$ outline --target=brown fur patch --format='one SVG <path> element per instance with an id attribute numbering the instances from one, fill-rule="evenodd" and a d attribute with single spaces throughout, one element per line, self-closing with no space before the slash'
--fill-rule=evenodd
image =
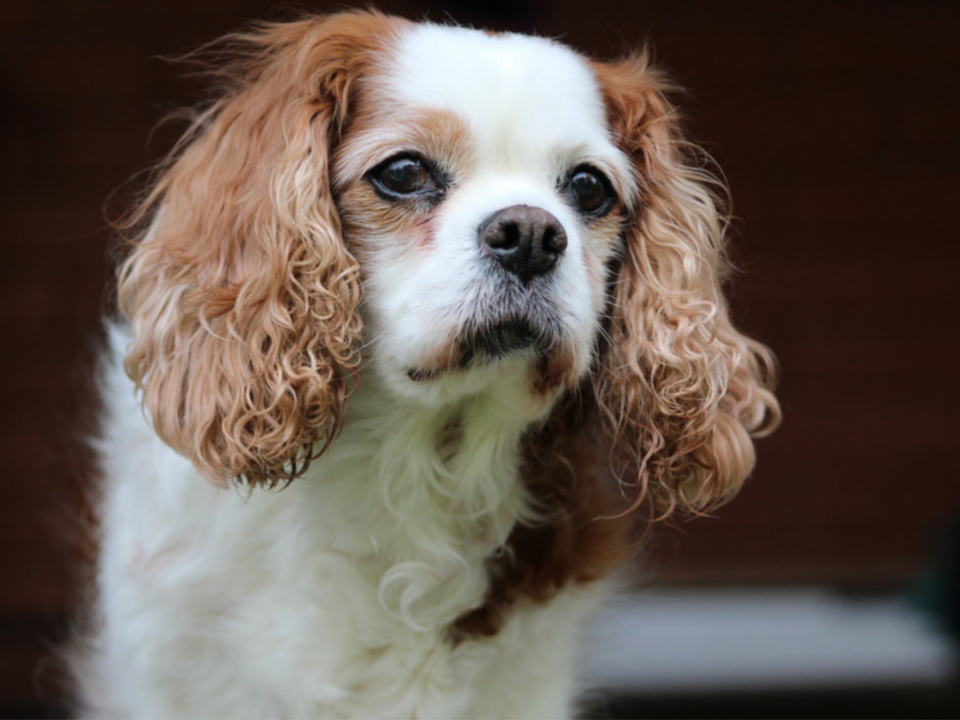
<path id="1" fill-rule="evenodd" d="M 577 378 L 575 369 L 576 359 L 573 354 L 575 348 L 568 346 L 553 349 L 540 357 L 533 370 L 533 378 L 532 383 L 535 394 L 546 396 L 562 388 L 575 388 L 577 384 Z"/>
<path id="2" fill-rule="evenodd" d="M 455 168 L 461 170 L 467 167 L 471 145 L 467 128 L 455 114 L 441 110 L 422 110 L 398 107 L 396 101 L 386 96 L 386 91 L 374 84 L 363 85 L 344 133 L 344 140 L 333 159 L 334 184 L 345 238 L 361 262 L 368 250 L 351 239 L 361 237 L 379 237 L 396 239 L 388 251 L 404 251 L 412 247 L 427 252 L 432 245 L 435 207 L 427 203 L 389 201 L 378 197 L 365 177 L 367 172 L 391 156 L 403 153 L 416 154 L 428 161 L 441 173 Z"/>
<path id="3" fill-rule="evenodd" d="M 545 604 L 569 584 L 585 584 L 604 578 L 633 551 L 637 516 L 622 514 L 629 504 L 620 495 L 608 466 L 608 445 L 594 429 L 598 426 L 591 388 L 585 387 L 580 392 L 567 394 L 559 403 L 543 426 L 525 438 L 523 450 L 523 480 L 544 522 L 536 525 L 517 524 L 502 551 L 489 560 L 490 587 L 483 604 L 461 616 L 450 629 L 450 638 L 456 643 L 472 638 L 494 636 L 503 625 L 507 613 L 522 599 Z"/>
<path id="4" fill-rule="evenodd" d="M 145 198 L 118 227 L 130 237 L 132 250 L 119 272 L 119 309 L 129 318 L 136 337 L 124 364 L 141 389 L 158 435 L 194 463 L 211 482 L 224 485 L 234 477 L 268 485 L 297 478 L 336 434 L 356 380 L 361 331 L 359 266 L 343 244 L 329 183 L 328 156 L 340 139 L 358 81 L 382 55 L 404 23 L 379 14 L 359 12 L 262 27 L 251 33 L 226 38 L 215 59 L 226 89 L 213 105 L 201 112 L 160 171 Z"/>
<path id="5" fill-rule="evenodd" d="M 624 232 L 624 254 L 612 293 L 609 325 L 595 382 L 601 414 L 613 440 L 617 460 L 638 488 L 633 507 L 648 500 L 662 518 L 676 511 L 697 515 L 713 509 L 735 496 L 754 466 L 753 438 L 771 432 L 779 420 L 779 406 L 772 392 L 774 360 L 768 348 L 738 332 L 731 321 L 722 286 L 729 267 L 726 251 L 728 189 L 714 173 L 709 157 L 686 137 L 670 95 L 676 89 L 642 52 L 615 63 L 595 63 L 593 67 L 607 108 L 608 121 L 618 146 L 632 161 L 638 194 Z"/>

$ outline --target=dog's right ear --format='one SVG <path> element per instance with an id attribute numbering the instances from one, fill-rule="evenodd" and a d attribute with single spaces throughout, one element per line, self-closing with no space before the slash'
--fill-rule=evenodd
<path id="1" fill-rule="evenodd" d="M 355 83 L 398 22 L 375 13 L 362 12 L 267 26 L 226 41 L 239 59 L 216 72 L 231 84 L 223 96 L 195 118 L 143 201 L 119 227 L 137 236 L 119 272 L 118 305 L 131 322 L 134 338 L 125 361 L 126 371 L 137 384 L 159 437 L 191 459 L 206 478 L 222 486 L 233 478 L 269 485 L 297 478 L 335 435 L 357 377 L 361 329 L 359 266 L 344 244 L 331 190 L 329 158 L 343 128 Z"/>

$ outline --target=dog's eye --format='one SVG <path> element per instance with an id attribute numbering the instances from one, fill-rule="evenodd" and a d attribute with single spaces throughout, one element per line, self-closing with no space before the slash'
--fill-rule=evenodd
<path id="1" fill-rule="evenodd" d="M 567 191 L 573 203 L 581 213 L 597 216 L 602 215 L 613 203 L 613 194 L 610 189 L 609 182 L 603 174 L 593 168 L 581 167 L 574 171 L 567 184 Z"/>
<path id="2" fill-rule="evenodd" d="M 394 199 L 403 197 L 429 195 L 439 192 L 440 186 L 427 163 L 418 157 L 405 155 L 388 160 L 373 170 L 369 177 L 375 188 L 388 197 Z"/>

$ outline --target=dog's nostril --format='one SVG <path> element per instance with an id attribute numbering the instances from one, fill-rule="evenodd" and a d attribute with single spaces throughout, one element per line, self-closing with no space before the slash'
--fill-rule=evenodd
<path id="1" fill-rule="evenodd" d="M 553 253 L 558 255 L 564 252 L 567 246 L 567 239 L 565 233 L 561 228 L 547 227 L 545 230 L 542 243 L 544 251 L 549 253 Z"/>
<path id="2" fill-rule="evenodd" d="M 567 247 L 567 239 L 564 229 L 557 218 L 544 209 L 523 205 L 515 205 L 498 211 L 484 221 L 478 230 L 479 238 L 482 244 L 504 269 L 526 282 L 534 277 L 548 273 L 556 266 L 560 257 Z"/>
<path id="3" fill-rule="evenodd" d="M 515 248 L 520 244 L 521 229 L 515 222 L 507 221 L 498 223 L 484 239 L 488 246 L 495 249 L 510 249 Z"/>

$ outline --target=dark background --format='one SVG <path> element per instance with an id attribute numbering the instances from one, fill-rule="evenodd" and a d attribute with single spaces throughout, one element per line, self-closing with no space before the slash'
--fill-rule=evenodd
<path id="1" fill-rule="evenodd" d="M 960 2 L 745 2 L 601 0 L 432 4 L 397 0 L 378 4 L 386 11 L 557 36 L 587 53 L 607 58 L 650 38 L 660 62 L 692 93 L 685 104 L 693 131 L 727 172 L 739 221 L 734 254 L 743 272 L 730 288 L 740 326 L 774 348 L 782 367 L 783 427 L 760 443 L 758 470 L 740 497 L 714 519 L 698 520 L 659 537 L 654 562 L 658 582 L 686 585 L 815 583 L 865 591 L 908 587 L 926 565 L 933 531 L 960 512 L 957 429 L 960 274 Z M 202 99 L 202 87 L 160 56 L 176 56 L 256 18 L 290 19 L 295 6 L 255 0 L 53 1 L 3 0 L 0 20 L 0 458 L 0 715 L 56 712 L 55 694 L 40 659 L 62 634 L 76 597 L 78 491 L 89 481 L 88 459 L 77 441 L 90 422 L 89 376 L 111 269 L 106 253 L 112 242 L 101 212 L 108 195 L 170 148 L 177 127 L 153 128 L 167 111 Z M 320 2 L 300 5 L 312 11 L 329 7 Z"/>

